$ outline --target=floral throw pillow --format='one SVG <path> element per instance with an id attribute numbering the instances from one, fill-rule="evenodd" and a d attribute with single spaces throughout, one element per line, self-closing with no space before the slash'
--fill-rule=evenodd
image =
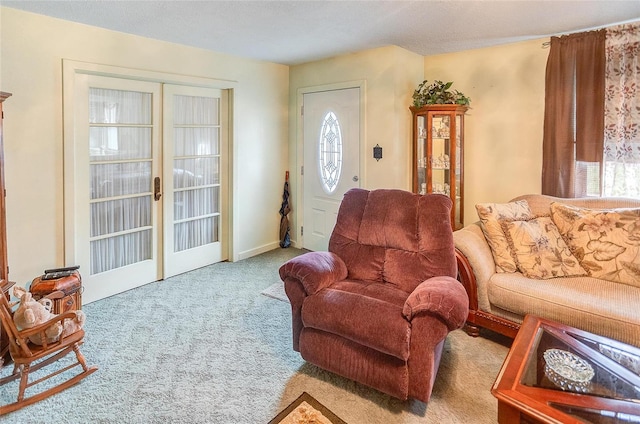
<path id="1" fill-rule="evenodd" d="M 487 241 L 491 249 L 496 267 L 496 272 L 501 273 L 505 272 L 510 273 L 517 272 L 517 268 L 512 256 L 508 248 L 508 244 L 501 226 L 501 221 L 508 220 L 524 220 L 532 218 L 532 213 L 526 200 L 519 201 L 502 204 L 496 203 L 482 203 L 476 205 L 477 213 L 481 222 L 481 227 Z"/>
<path id="2" fill-rule="evenodd" d="M 640 287 L 640 209 L 614 209 L 602 210 L 581 208 L 554 202 L 551 206 L 551 215 L 560 232 L 576 257 L 591 276 L 615 282 L 625 283 L 633 286 Z"/>
<path id="3" fill-rule="evenodd" d="M 502 222 L 502 226 L 517 268 L 528 278 L 545 279 L 560 277 L 583 276 L 587 274 L 564 241 L 551 217 L 540 217 L 531 220 L 521 221 Z"/>

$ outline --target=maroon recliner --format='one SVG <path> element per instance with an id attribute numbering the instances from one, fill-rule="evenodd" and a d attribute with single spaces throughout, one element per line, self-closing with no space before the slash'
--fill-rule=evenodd
<path id="1" fill-rule="evenodd" d="M 468 313 L 468 298 L 462 285 L 455 279 L 457 271 L 450 220 L 451 200 L 442 194 L 419 195 L 400 190 L 375 190 L 353 189 L 345 194 L 329 244 L 329 252 L 309 252 L 288 261 L 279 270 L 292 310 L 293 347 L 305 360 L 322 368 L 371 387 L 400 399 L 412 398 L 427 402 L 430 397 L 447 334 L 463 325 Z"/>

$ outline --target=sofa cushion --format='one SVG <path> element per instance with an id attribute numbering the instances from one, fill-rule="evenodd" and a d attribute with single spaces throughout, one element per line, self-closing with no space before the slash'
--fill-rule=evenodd
<path id="1" fill-rule="evenodd" d="M 525 194 L 510 200 L 512 202 L 523 200 L 527 201 L 533 216 L 546 216 L 550 214 L 550 207 L 552 202 L 559 202 L 563 204 L 572 205 L 578 207 L 594 209 L 631 208 L 636 208 L 640 207 L 640 199 L 636 199 L 616 197 L 593 197 L 571 198 L 562 198 L 538 194 Z"/>
<path id="2" fill-rule="evenodd" d="M 611 209 L 605 210 L 581 208 L 554 202 L 551 206 L 552 217 L 569 246 L 584 268 L 588 271 L 591 276 L 634 286 L 640 287 L 640 209 Z"/>
<path id="3" fill-rule="evenodd" d="M 484 203 L 476 204 L 476 210 L 481 222 L 481 228 L 490 247 L 494 258 L 496 272 L 516 272 L 517 268 L 514 259 L 509 251 L 507 242 L 501 224 L 501 220 L 521 220 L 533 218 L 531 211 L 526 200 L 518 201 L 504 204 L 494 203 Z"/>
<path id="4" fill-rule="evenodd" d="M 636 346 L 640 346 L 640 315 L 637 308 L 640 303 L 640 288 L 589 277 L 580 277 L 558 278 L 548 280 L 530 279 L 519 273 L 507 274 L 493 274 L 489 281 L 487 290 L 492 309 L 495 307 L 522 317 L 531 314 L 550 319 L 597 334 L 603 335 Z"/>
<path id="5" fill-rule="evenodd" d="M 409 322 L 403 317 L 402 308 L 407 297 L 407 293 L 390 285 L 382 283 L 374 283 L 370 284 L 354 281 L 343 281 L 306 298 L 302 307 L 302 320 L 305 326 L 337 335 L 373 349 L 396 357 L 403 360 L 407 360 L 409 356 L 409 346 L 411 330 Z"/>
<path id="6" fill-rule="evenodd" d="M 529 278 L 539 278 L 543 279 L 573 276 L 583 276 L 588 275 L 567 246 L 554 223 L 550 217 L 541 217 L 524 221 L 502 221 L 502 227 L 512 255 L 519 271 Z"/>

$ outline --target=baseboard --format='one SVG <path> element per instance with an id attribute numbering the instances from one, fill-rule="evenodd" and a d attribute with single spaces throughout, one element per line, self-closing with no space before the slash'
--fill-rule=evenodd
<path id="1" fill-rule="evenodd" d="M 239 253 L 236 260 L 241 260 L 249 258 L 275 249 L 280 248 L 279 241 L 271 243 L 256 248 L 245 251 Z M 291 247 L 299 248 L 296 241 L 292 240 L 291 243 Z"/>
<path id="2" fill-rule="evenodd" d="M 256 248 L 241 252 L 238 255 L 238 260 L 243 260 L 275 249 L 280 247 L 278 242 L 274 242 Z"/>

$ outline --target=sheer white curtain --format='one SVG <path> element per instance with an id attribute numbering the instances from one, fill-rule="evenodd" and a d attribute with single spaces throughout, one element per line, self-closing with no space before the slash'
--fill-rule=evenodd
<path id="1" fill-rule="evenodd" d="M 603 196 L 619 196 L 640 198 L 640 24 L 634 23 L 608 28 L 606 34 L 606 73 L 604 161 Z"/>
<path id="2" fill-rule="evenodd" d="M 91 275 L 148 259 L 152 257 L 151 208 L 152 201 L 151 194 L 151 93 L 92 88 L 89 93 L 90 157 L 90 225 Z"/>
<path id="3" fill-rule="evenodd" d="M 177 252 L 215 242 L 219 240 L 218 227 L 220 208 L 220 150 L 219 143 L 220 133 L 219 110 L 219 99 L 215 98 L 180 95 L 175 95 L 173 101 L 174 119 L 174 251 Z"/>

